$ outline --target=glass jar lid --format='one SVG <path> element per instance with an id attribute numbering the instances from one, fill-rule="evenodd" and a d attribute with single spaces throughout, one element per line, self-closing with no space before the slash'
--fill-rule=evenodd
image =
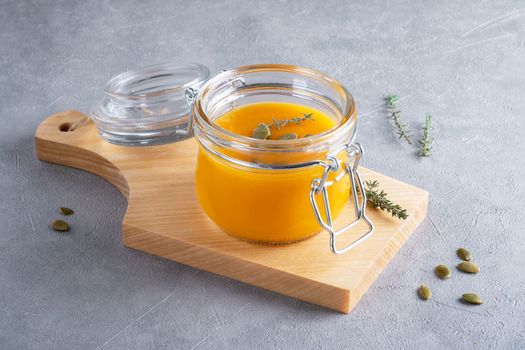
<path id="1" fill-rule="evenodd" d="M 162 144 L 177 141 L 188 137 L 186 132 L 190 118 L 190 106 L 187 102 L 186 91 L 198 91 L 202 85 L 209 77 L 209 69 L 204 65 L 193 63 L 185 65 L 158 64 L 122 73 L 114 77 L 105 85 L 103 99 L 93 107 L 91 115 L 103 139 L 111 143 L 130 146 L 141 146 Z"/>

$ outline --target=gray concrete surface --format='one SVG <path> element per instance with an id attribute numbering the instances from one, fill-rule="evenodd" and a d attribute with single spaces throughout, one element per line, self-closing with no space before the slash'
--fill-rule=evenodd
<path id="1" fill-rule="evenodd" d="M 524 233 L 525 171 L 525 3 L 521 1 L 241 1 L 21 1 L 0 1 L 0 349 L 239 349 L 525 349 L 525 237 Z M 101 94 L 102 86 L 113 74 L 141 66 L 166 61 L 179 62 L 200 61 L 213 71 L 250 63 L 283 62 L 316 68 L 340 79 L 354 94 L 361 114 L 359 140 L 368 147 L 364 165 L 426 189 L 432 194 L 428 217 L 349 316 L 343 315 L 123 247 L 120 241 L 120 224 L 127 202 L 110 184 L 89 173 L 36 161 L 32 136 L 37 125 L 48 115 L 72 107 L 86 112 Z M 419 159 L 416 149 L 397 140 L 383 108 L 383 97 L 391 91 L 402 96 L 403 119 L 419 134 L 425 111 L 434 114 L 434 155 L 428 159 Z M 456 264 L 455 249 L 461 245 L 470 248 L 483 271 L 477 277 L 457 274 L 445 282 L 433 278 L 432 269 L 438 263 Z M 70 235 L 58 235 L 47 228 L 58 206 L 66 205 L 78 212 L 71 219 L 74 229 Z M 465 290 L 481 293 L 487 304 L 477 307 L 464 305 L 456 299 Z M 421 302 L 414 293 L 420 283 L 428 283 L 434 290 L 433 301 Z"/>

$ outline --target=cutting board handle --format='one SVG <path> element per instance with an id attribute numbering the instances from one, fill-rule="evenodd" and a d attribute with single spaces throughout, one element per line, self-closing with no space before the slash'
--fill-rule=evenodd
<path id="1" fill-rule="evenodd" d="M 96 129 L 89 124 L 93 123 L 87 115 L 75 110 L 70 110 L 54 114 L 45 119 L 38 127 L 35 134 L 35 143 L 37 158 L 43 161 L 73 167 L 93 173 L 102 177 L 114 185 L 127 199 L 129 196 L 129 188 L 127 180 L 117 166 L 107 159 L 101 156 L 99 151 L 106 145 L 102 142 L 92 142 L 99 139 Z"/>

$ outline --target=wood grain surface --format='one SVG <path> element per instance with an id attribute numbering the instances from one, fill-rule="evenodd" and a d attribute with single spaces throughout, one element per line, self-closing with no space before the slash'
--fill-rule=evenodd
<path id="1" fill-rule="evenodd" d="M 82 113 L 72 110 L 52 115 L 42 122 L 35 134 L 37 156 L 41 160 L 86 170 L 104 178 L 117 187 L 128 200 L 128 207 L 123 220 L 123 243 L 128 247 L 156 255 L 305 301 L 346 313 L 352 309 L 426 215 L 428 196 L 426 191 L 361 167 L 360 171 L 365 179 L 377 179 L 390 198 L 407 209 L 408 219 L 400 221 L 372 208 L 367 211 L 376 228 L 374 235 L 366 242 L 346 254 L 336 256 L 330 252 L 328 235 L 325 231 L 308 240 L 284 246 L 268 246 L 249 244 L 226 235 L 203 213 L 197 200 L 194 187 L 194 175 L 197 146 L 193 139 L 167 145 L 134 148 L 113 145 L 102 141 L 92 121 L 83 122 L 74 131 L 66 131 L 73 125 L 86 118 Z M 340 227 L 353 216 L 349 204 L 335 224 Z M 345 238 L 351 240 L 359 235 L 359 226 Z"/>

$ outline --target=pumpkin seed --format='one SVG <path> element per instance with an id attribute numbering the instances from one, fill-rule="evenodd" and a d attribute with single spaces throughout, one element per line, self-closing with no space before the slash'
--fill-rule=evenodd
<path id="1" fill-rule="evenodd" d="M 60 232 L 66 232 L 70 230 L 70 227 L 68 223 L 62 220 L 56 220 L 52 222 L 51 227 L 54 230 Z"/>
<path id="2" fill-rule="evenodd" d="M 74 214 L 74 211 L 72 209 L 65 207 L 60 207 L 59 209 L 59 213 L 63 215 L 67 215 L 66 216 Z"/>
<path id="3" fill-rule="evenodd" d="M 483 304 L 483 302 L 480 297 L 476 294 L 472 293 L 466 293 L 462 295 L 462 299 L 468 303 L 478 305 Z"/>
<path id="4" fill-rule="evenodd" d="M 313 134 L 307 134 L 303 136 L 305 137 L 304 138 L 313 136 Z"/>
<path id="5" fill-rule="evenodd" d="M 284 134 L 279 137 L 278 136 L 278 140 L 290 140 L 297 139 L 297 135 L 294 133 L 286 133 L 288 134 Z"/>
<path id="6" fill-rule="evenodd" d="M 442 279 L 446 279 L 450 278 L 451 274 L 451 272 L 449 268 L 445 265 L 440 264 L 442 265 L 437 265 L 434 270 L 435 273 L 438 278 Z"/>
<path id="7" fill-rule="evenodd" d="M 467 250 L 463 248 L 458 248 L 456 252 L 458 257 L 463 260 L 466 261 L 470 261 L 471 259 L 471 253 Z"/>
<path id="8" fill-rule="evenodd" d="M 430 288 L 429 287 L 425 285 L 421 285 L 418 290 L 418 293 L 419 297 L 423 300 L 427 300 L 431 298 L 432 297 L 432 293 Z"/>
<path id="9" fill-rule="evenodd" d="M 264 124 L 265 123 L 261 123 L 253 130 L 252 137 L 252 138 L 261 139 L 268 139 L 271 133 L 269 128 L 268 125 Z"/>
<path id="10" fill-rule="evenodd" d="M 457 269 L 463 272 L 473 274 L 480 272 L 480 267 L 472 262 L 462 262 L 457 265 Z"/>

